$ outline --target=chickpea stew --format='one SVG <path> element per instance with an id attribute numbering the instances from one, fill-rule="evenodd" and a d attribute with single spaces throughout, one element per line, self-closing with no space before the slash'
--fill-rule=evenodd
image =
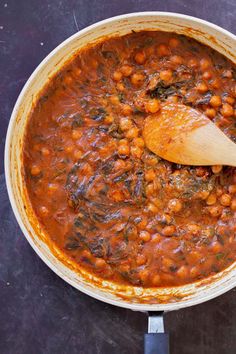
<path id="1" fill-rule="evenodd" d="M 236 70 L 234 65 L 222 55 L 190 38 L 171 33 L 142 31 L 115 38 L 107 39 L 93 46 L 80 50 L 74 59 L 54 77 L 39 98 L 33 110 L 27 126 L 23 150 L 24 176 L 27 192 L 33 209 L 41 225 L 50 239 L 70 259 L 89 272 L 101 278 L 121 284 L 150 287 L 178 286 L 208 277 L 224 269 L 236 260 L 236 169 L 221 166 L 199 167 L 177 165 L 161 159 L 146 149 L 142 134 L 145 118 L 161 109 L 162 104 L 177 102 L 193 107 L 204 113 L 236 143 L 235 101 L 236 97 Z"/>

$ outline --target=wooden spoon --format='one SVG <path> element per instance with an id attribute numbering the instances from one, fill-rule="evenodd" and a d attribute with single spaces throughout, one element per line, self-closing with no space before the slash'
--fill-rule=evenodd
<path id="1" fill-rule="evenodd" d="M 160 112 L 147 117 L 145 121 L 143 135 L 146 145 L 152 152 L 165 159 L 179 164 L 190 165 L 225 165 L 236 166 L 236 145 L 213 123 L 203 114 L 192 108 L 181 104 L 166 104 L 161 108 Z"/>

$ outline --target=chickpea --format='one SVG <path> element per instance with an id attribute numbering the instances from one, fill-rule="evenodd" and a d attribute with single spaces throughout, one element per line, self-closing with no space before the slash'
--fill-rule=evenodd
<path id="1" fill-rule="evenodd" d="M 113 105 L 117 105 L 120 104 L 119 96 L 117 95 L 114 95 L 110 96 L 110 101 Z"/>
<path id="2" fill-rule="evenodd" d="M 210 60 L 206 58 L 202 58 L 200 61 L 200 67 L 202 71 L 204 71 L 208 69 L 211 65 L 211 61 Z"/>
<path id="3" fill-rule="evenodd" d="M 236 198 L 233 198 L 232 202 L 231 200 L 231 209 L 232 211 L 236 211 Z"/>
<path id="4" fill-rule="evenodd" d="M 228 78 L 229 79 L 233 77 L 233 75 L 231 70 L 224 70 L 224 73 L 223 71 L 222 75 L 224 78 Z"/>
<path id="5" fill-rule="evenodd" d="M 154 166 L 158 164 L 159 160 L 157 156 L 152 156 L 154 157 L 151 157 L 146 161 L 147 165 L 152 166 Z"/>
<path id="6" fill-rule="evenodd" d="M 71 84 L 73 80 L 71 76 L 67 75 L 68 76 L 65 76 L 63 80 L 65 85 L 70 85 Z"/>
<path id="7" fill-rule="evenodd" d="M 234 98 L 230 96 L 226 96 L 224 99 L 225 102 L 231 105 L 234 105 L 235 99 Z"/>
<path id="8" fill-rule="evenodd" d="M 212 80 L 211 85 L 214 89 L 219 89 L 221 85 L 221 82 L 219 78 L 214 78 L 216 79 Z"/>
<path id="9" fill-rule="evenodd" d="M 213 173 L 216 174 L 220 173 L 222 171 L 223 167 L 222 165 L 215 165 L 211 167 Z"/>
<path id="10" fill-rule="evenodd" d="M 195 278 L 200 274 L 199 267 L 195 266 L 193 266 L 190 270 L 190 276 L 193 278 Z"/>
<path id="11" fill-rule="evenodd" d="M 106 116 L 104 122 L 107 124 L 112 124 L 114 120 L 113 116 L 110 114 Z"/>
<path id="12" fill-rule="evenodd" d="M 120 81 L 121 80 L 123 75 L 122 74 L 120 71 L 115 71 L 113 74 L 113 79 L 116 81 Z"/>
<path id="13" fill-rule="evenodd" d="M 126 132 L 126 138 L 131 139 L 138 137 L 139 131 L 140 130 L 136 127 L 133 127 L 127 131 Z"/>
<path id="14" fill-rule="evenodd" d="M 177 212 L 181 211 L 182 207 L 182 202 L 178 199 L 171 199 L 168 204 L 168 208 L 174 213 L 179 213 Z"/>
<path id="15" fill-rule="evenodd" d="M 181 88 L 180 91 L 181 95 L 184 95 L 182 96 L 186 95 L 187 91 L 185 88 Z"/>
<path id="16" fill-rule="evenodd" d="M 189 276 L 189 272 L 187 267 L 183 265 L 184 266 L 182 266 L 177 270 L 176 274 L 178 277 L 183 279 L 188 277 Z"/>
<path id="17" fill-rule="evenodd" d="M 123 201 L 124 197 L 123 193 L 121 192 L 123 191 L 116 190 L 114 191 L 112 191 L 110 195 L 112 199 L 116 202 L 120 202 Z"/>
<path id="18" fill-rule="evenodd" d="M 47 207 L 43 206 L 42 205 L 39 209 L 40 214 L 43 216 L 47 216 L 49 213 L 49 211 Z"/>
<path id="19" fill-rule="evenodd" d="M 151 242 L 154 243 L 160 243 L 160 242 L 162 238 L 162 236 L 160 234 L 156 233 L 153 235 L 152 236 Z"/>
<path id="20" fill-rule="evenodd" d="M 224 194 L 220 197 L 220 201 L 221 205 L 225 206 L 229 206 L 231 203 L 231 197 L 230 195 L 225 193 L 226 194 Z"/>
<path id="21" fill-rule="evenodd" d="M 98 268 L 104 268 L 106 265 L 106 261 L 104 259 L 98 258 L 95 260 L 95 267 Z"/>
<path id="22" fill-rule="evenodd" d="M 211 249 L 213 252 L 214 253 L 219 253 L 222 249 L 222 245 L 217 241 L 213 242 L 211 245 Z"/>
<path id="23" fill-rule="evenodd" d="M 175 233 L 176 229 L 174 225 L 168 225 L 170 226 L 165 226 L 162 230 L 162 234 L 165 236 L 171 236 Z"/>
<path id="24" fill-rule="evenodd" d="M 137 225 L 138 228 L 141 229 L 145 228 L 148 222 L 147 218 L 144 216 L 143 215 L 141 221 L 139 221 L 139 223 Z"/>
<path id="25" fill-rule="evenodd" d="M 140 279 L 144 282 L 146 282 L 148 280 L 149 276 L 149 270 L 145 269 L 144 269 L 140 271 L 139 274 Z"/>
<path id="26" fill-rule="evenodd" d="M 168 270 L 175 265 L 173 260 L 171 258 L 165 257 L 163 255 L 162 261 L 162 265 L 164 269 Z"/>
<path id="27" fill-rule="evenodd" d="M 178 96 L 172 95 L 174 96 L 169 96 L 169 102 L 176 103 L 178 103 Z"/>
<path id="28" fill-rule="evenodd" d="M 154 286 L 158 286 L 161 282 L 161 278 L 159 274 L 154 274 L 156 275 L 153 275 L 151 279 L 152 283 Z"/>
<path id="29" fill-rule="evenodd" d="M 198 197 L 203 200 L 206 200 L 210 193 L 209 191 L 203 190 L 202 192 L 201 190 L 198 194 Z"/>
<path id="30" fill-rule="evenodd" d="M 119 155 L 123 155 L 128 156 L 130 153 L 130 149 L 128 145 L 124 144 L 123 144 L 119 146 L 118 149 L 118 153 Z"/>
<path id="31" fill-rule="evenodd" d="M 206 116 L 208 116 L 210 118 L 214 118 L 216 115 L 216 110 L 213 108 L 207 108 L 205 111 Z"/>
<path id="32" fill-rule="evenodd" d="M 172 284 L 176 277 L 175 274 L 173 275 L 165 273 L 164 272 L 161 276 L 162 281 L 163 283 Z"/>
<path id="33" fill-rule="evenodd" d="M 160 56 L 166 56 L 170 55 L 170 50 L 167 45 L 163 44 L 159 44 L 161 45 L 158 45 L 157 50 L 157 54 Z"/>
<path id="34" fill-rule="evenodd" d="M 120 271 L 125 272 L 131 271 L 130 270 L 130 265 L 126 263 L 122 264 L 121 264 L 119 268 L 120 268 Z"/>
<path id="35" fill-rule="evenodd" d="M 233 116 L 234 112 L 233 108 L 230 104 L 226 103 L 225 102 L 222 106 L 221 113 L 224 117 L 228 117 Z"/>
<path id="36" fill-rule="evenodd" d="M 154 170 L 153 169 L 149 169 L 145 171 L 145 180 L 148 182 L 152 182 L 155 178 L 156 174 Z"/>
<path id="37" fill-rule="evenodd" d="M 206 171 L 207 170 L 203 167 L 197 167 L 196 170 L 196 175 L 199 177 L 203 177 L 205 175 Z"/>
<path id="38" fill-rule="evenodd" d="M 74 156 L 76 159 L 80 159 L 82 156 L 83 155 L 82 151 L 78 150 L 74 152 Z"/>
<path id="39" fill-rule="evenodd" d="M 206 199 L 206 203 L 207 205 L 211 205 L 215 204 L 217 199 L 215 194 L 211 193 L 213 194 L 210 194 L 208 198 Z"/>
<path id="40" fill-rule="evenodd" d="M 203 79 L 208 80 L 212 78 L 212 72 L 210 71 L 205 71 L 202 76 Z"/>
<path id="41" fill-rule="evenodd" d="M 160 199 L 152 196 L 151 197 L 150 199 L 152 203 L 153 204 L 158 208 L 160 208 L 161 204 Z M 151 231 L 152 228 L 150 223 L 148 227 L 147 225 L 147 229 L 150 229 Z M 155 182 L 156 181 L 154 181 L 153 186 Z"/>
<path id="42" fill-rule="evenodd" d="M 155 113 L 160 110 L 160 105 L 159 100 L 154 98 L 155 99 L 150 99 L 146 102 L 145 107 L 146 112 L 151 113 Z"/>
<path id="43" fill-rule="evenodd" d="M 139 235 L 139 237 L 142 241 L 146 242 L 150 241 L 151 237 L 150 233 L 147 231 L 141 231 Z"/>
<path id="44" fill-rule="evenodd" d="M 188 262 L 190 263 L 197 264 L 200 260 L 202 257 L 201 253 L 197 251 L 191 250 L 191 252 L 190 252 L 186 255 L 187 259 Z"/>
<path id="45" fill-rule="evenodd" d="M 143 138 L 139 137 L 136 137 L 136 139 L 135 137 L 133 141 L 134 145 L 135 145 L 141 148 L 143 148 L 145 146 L 145 142 L 144 142 Z"/>
<path id="46" fill-rule="evenodd" d="M 144 64 L 144 63 L 146 60 L 146 56 L 144 52 L 142 50 L 141 52 L 137 52 L 135 56 L 135 59 L 136 63 L 140 64 Z"/>
<path id="47" fill-rule="evenodd" d="M 91 259 L 91 252 L 89 250 L 85 249 L 84 251 L 83 249 L 81 256 L 83 257 L 81 258 Z"/>
<path id="48" fill-rule="evenodd" d="M 216 108 L 220 106 L 221 106 L 222 102 L 221 97 L 217 95 L 213 95 L 210 100 L 210 102 L 209 102 L 212 107 Z"/>
<path id="49" fill-rule="evenodd" d="M 124 131 L 131 129 L 133 126 L 132 120 L 130 118 L 126 117 L 125 118 L 121 118 L 120 121 L 119 126 L 120 124 L 120 128 L 123 132 Z"/>
<path id="50" fill-rule="evenodd" d="M 181 56 L 177 55 L 173 55 L 170 59 L 170 60 L 173 64 L 180 65 L 183 63 L 183 58 Z"/>
<path id="51" fill-rule="evenodd" d="M 44 147 L 42 147 L 41 152 L 43 156 L 48 156 L 50 153 L 49 149 Z"/>
<path id="52" fill-rule="evenodd" d="M 41 172 L 41 170 L 39 166 L 37 165 L 33 165 L 31 168 L 30 172 L 32 176 L 36 176 L 40 174 Z"/>
<path id="53" fill-rule="evenodd" d="M 118 82 L 116 86 L 118 90 L 122 92 L 125 91 L 125 87 L 123 83 L 119 82 Z"/>
<path id="54" fill-rule="evenodd" d="M 119 141 L 119 145 L 128 145 L 129 143 L 128 139 L 124 138 L 125 139 L 120 139 Z"/>
<path id="55" fill-rule="evenodd" d="M 143 149 L 142 151 L 139 147 L 135 146 L 132 146 L 130 150 L 132 156 L 136 157 L 136 158 L 140 159 L 143 153 Z"/>
<path id="56" fill-rule="evenodd" d="M 138 266 L 144 265 L 147 261 L 147 259 L 145 255 L 139 254 L 138 256 L 137 254 L 136 262 Z"/>
<path id="57" fill-rule="evenodd" d="M 171 48 L 175 48 L 179 46 L 180 44 L 180 40 L 176 38 L 174 38 L 174 37 L 169 40 L 169 45 Z"/>
<path id="58" fill-rule="evenodd" d="M 134 73 L 131 78 L 131 82 L 133 85 L 137 85 L 137 86 L 142 84 L 145 78 L 144 74 L 140 73 Z"/>
<path id="59" fill-rule="evenodd" d="M 133 111 L 131 106 L 127 104 L 123 104 L 122 107 L 122 111 L 124 115 L 130 115 Z"/>
<path id="60" fill-rule="evenodd" d="M 158 212 L 158 208 L 152 203 L 148 203 L 147 208 L 147 210 L 153 213 L 157 213 Z"/>
<path id="61" fill-rule="evenodd" d="M 189 232 L 192 234 L 196 234 L 200 231 L 200 227 L 196 224 L 189 224 L 187 227 Z"/>
<path id="62" fill-rule="evenodd" d="M 170 215 L 166 213 L 164 215 L 163 213 L 163 218 L 162 219 L 165 223 L 169 225 L 170 224 L 172 219 Z M 158 202 L 159 203 L 160 203 L 159 198 L 157 198 Z"/>
<path id="63" fill-rule="evenodd" d="M 82 134 L 83 133 L 79 130 L 75 129 L 72 131 L 72 139 L 76 140 L 80 138 L 81 138 Z"/>
<path id="64" fill-rule="evenodd" d="M 154 185 L 155 184 L 151 183 L 147 185 L 145 191 L 147 196 L 149 197 L 153 195 L 154 191 Z"/>
<path id="65" fill-rule="evenodd" d="M 121 73 L 126 77 L 130 76 L 132 74 L 133 70 L 132 66 L 128 65 L 123 65 L 120 69 Z"/>
<path id="66" fill-rule="evenodd" d="M 208 91 L 208 87 L 206 83 L 205 82 L 201 82 L 197 84 L 196 88 L 198 92 L 203 93 L 207 92 Z"/>
<path id="67" fill-rule="evenodd" d="M 220 216 L 222 212 L 222 209 L 218 206 L 214 206 L 209 208 L 209 213 L 210 211 L 211 216 L 216 217 Z"/>
<path id="68" fill-rule="evenodd" d="M 167 82 L 171 80 L 172 78 L 172 70 L 168 69 L 169 70 L 164 70 L 160 72 L 160 79 Z"/>
<path id="69" fill-rule="evenodd" d="M 199 63 L 198 63 L 197 59 L 193 58 L 191 58 L 188 62 L 188 66 L 192 68 L 196 68 L 197 67 Z"/>
<path id="70" fill-rule="evenodd" d="M 228 189 L 230 194 L 235 194 L 236 192 L 236 184 L 232 184 L 234 185 L 230 185 Z"/>
<path id="71" fill-rule="evenodd" d="M 72 152 L 74 148 L 73 145 L 69 145 L 65 147 L 65 151 L 68 153 L 71 153 Z"/>
<path id="72" fill-rule="evenodd" d="M 126 163 L 125 161 L 121 159 L 117 159 L 114 164 L 114 169 L 116 170 L 120 170 L 125 168 L 126 167 Z"/>
<path id="73" fill-rule="evenodd" d="M 201 262 L 205 268 L 206 268 L 210 269 L 213 263 L 213 261 L 212 257 L 203 257 L 201 261 Z"/>

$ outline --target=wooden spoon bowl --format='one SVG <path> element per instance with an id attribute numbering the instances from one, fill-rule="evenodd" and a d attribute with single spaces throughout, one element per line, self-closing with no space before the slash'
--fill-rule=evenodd
<path id="1" fill-rule="evenodd" d="M 181 104 L 167 104 L 162 106 L 161 110 L 157 113 L 147 117 L 144 125 L 143 136 L 147 147 L 153 152 L 159 156 L 169 161 L 180 164 L 189 165 L 225 165 L 236 166 L 236 145 L 213 123 L 203 114 L 192 108 Z"/>

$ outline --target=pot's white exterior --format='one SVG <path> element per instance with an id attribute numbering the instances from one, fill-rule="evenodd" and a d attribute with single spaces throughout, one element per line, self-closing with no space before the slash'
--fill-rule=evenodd
<path id="1" fill-rule="evenodd" d="M 93 297 L 111 304 L 136 310 L 145 311 L 156 310 L 172 310 L 197 304 L 215 297 L 227 291 L 236 285 L 236 264 L 234 264 L 225 271 L 213 277 L 210 282 L 206 280 L 198 283 L 176 288 L 154 289 L 147 289 L 117 286 L 106 281 L 100 286 L 96 285 L 96 278 L 93 277 L 89 280 L 82 270 L 79 274 L 59 260 L 61 256 L 56 248 L 52 251 L 44 241 L 46 237 L 34 217 L 29 205 L 24 209 L 26 202 L 21 173 L 22 163 L 22 143 L 25 126 L 31 109 L 39 92 L 45 84 L 77 50 L 85 45 L 99 40 L 104 36 L 124 35 L 132 30 L 158 30 L 174 32 L 188 35 L 212 47 L 222 53 L 235 62 L 236 37 L 232 34 L 221 28 L 202 20 L 180 14 L 159 12 L 144 12 L 119 16 L 99 22 L 80 31 L 65 41 L 46 57 L 33 73 L 25 85 L 15 105 L 8 128 L 5 150 L 5 170 L 7 187 L 11 204 L 17 220 L 25 236 L 36 252 L 47 265 L 64 280 L 79 290 Z M 148 297 L 151 297 L 155 304 L 148 304 Z"/>

